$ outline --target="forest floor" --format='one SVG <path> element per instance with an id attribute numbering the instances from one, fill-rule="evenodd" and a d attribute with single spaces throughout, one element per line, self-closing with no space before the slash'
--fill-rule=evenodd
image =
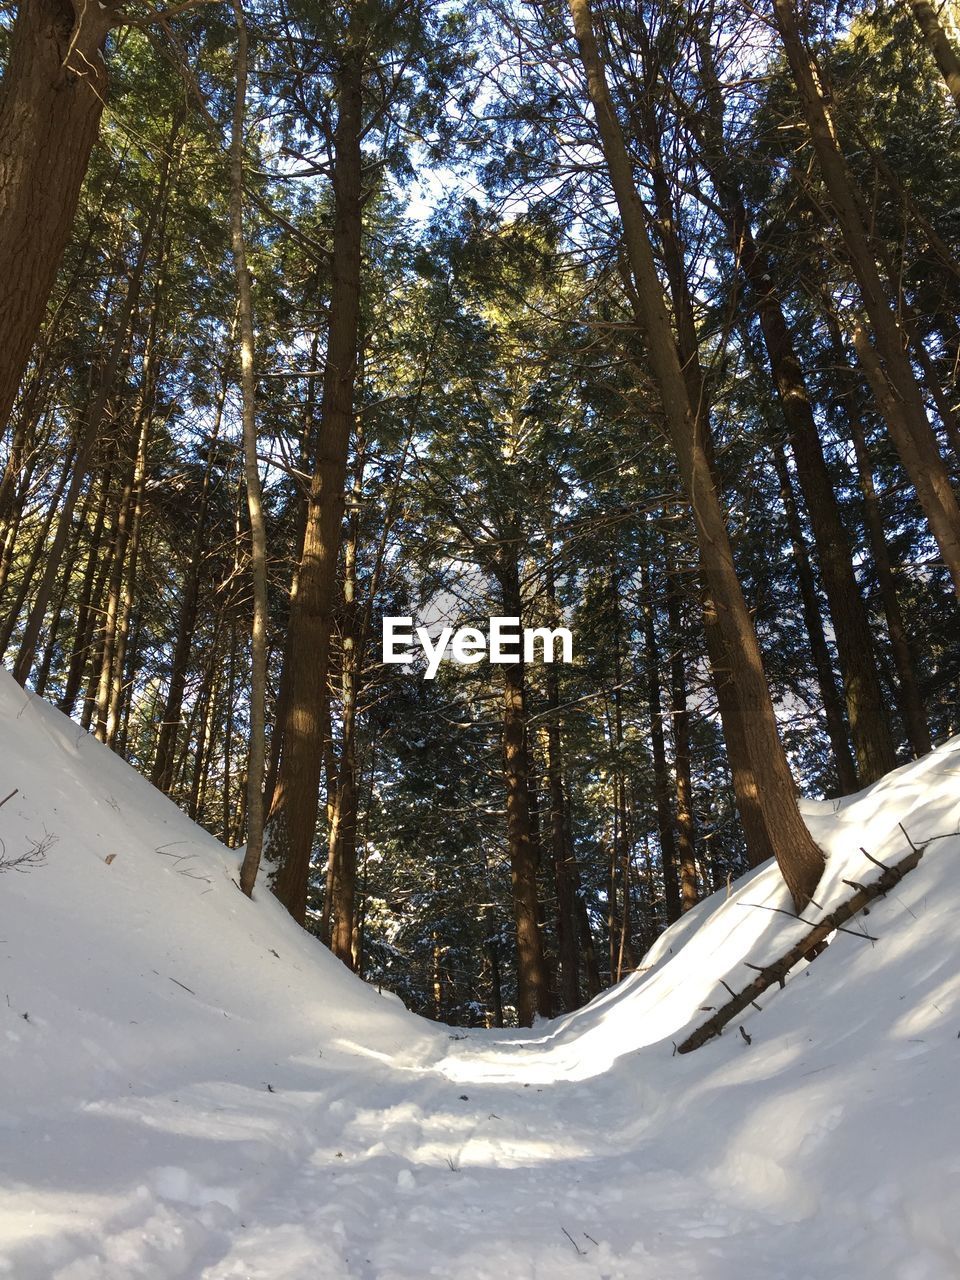
<path id="1" fill-rule="evenodd" d="M 960 836 L 933 841 L 917 868 L 826 949 L 699 1051 L 675 1056 L 674 1045 L 734 989 L 799 938 L 804 928 L 770 907 L 790 907 L 775 867 L 764 867 L 702 904 L 658 941 L 643 969 L 578 1013 L 522 1032 L 459 1031 L 421 1020 L 353 976 L 289 920 L 265 891 L 248 903 L 232 883 L 238 860 L 78 727 L 0 675 L 0 801 L 0 850 L 8 860 L 40 847 L 36 861 L 3 874 L 0 889 L 0 1275 L 22 1280 L 315 1280 L 444 1278 L 666 1280 L 946 1280 L 960 1276 L 960 980 L 956 923 L 960 916 Z M 830 858 L 817 901 L 825 910 L 880 873 L 860 849 L 889 864 L 916 842 L 960 830 L 960 737 L 843 804 L 804 802 L 807 820 Z"/>

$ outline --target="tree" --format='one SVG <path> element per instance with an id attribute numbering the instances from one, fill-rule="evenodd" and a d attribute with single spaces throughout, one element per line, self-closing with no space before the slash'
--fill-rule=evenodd
<path id="1" fill-rule="evenodd" d="M 897 448 L 914 485 L 957 592 L 960 597 L 960 508 L 926 413 L 918 384 L 909 360 L 909 339 L 891 306 L 880 273 L 862 209 L 837 140 L 837 132 L 813 62 L 803 42 L 792 0 L 774 0 L 774 13 L 824 179 L 842 235 L 844 247 L 873 330 L 877 353 L 863 324 L 855 316 L 851 323 L 854 344 L 867 372 L 874 371 L 874 385 L 879 389 L 889 381 L 889 395 L 884 395 L 884 415 Z"/>
<path id="2" fill-rule="evenodd" d="M 113 4 L 74 6 L 61 0 L 27 0 L 19 5 L 11 39 L 9 65 L 0 89 L 0 277 L 4 282 L 3 304 L 0 308 L 0 428 L 6 424 L 64 252 L 107 93 L 107 72 L 102 51 L 116 15 Z"/>
<path id="3" fill-rule="evenodd" d="M 570 10 L 605 159 L 623 225 L 625 245 L 636 286 L 647 345 L 684 487 L 692 508 L 705 580 L 713 596 L 727 663 L 740 698 L 743 724 L 758 797 L 775 855 L 798 911 L 808 903 L 825 864 L 797 809 L 794 785 L 780 740 L 757 641 L 737 576 L 714 480 L 695 415 L 689 401 L 645 223 L 643 206 L 634 184 L 629 158 L 611 99 L 593 27 L 588 0 L 571 0 Z"/>
<path id="4" fill-rule="evenodd" d="M 251 539 L 251 574 L 253 586 L 249 744 L 247 768 L 247 841 L 240 873 L 240 890 L 251 897 L 259 868 L 263 842 L 263 781 L 265 765 L 265 710 L 267 646 L 267 546 L 258 450 L 253 296 L 244 229 L 243 167 L 248 51 L 248 39 L 241 0 L 232 0 L 237 34 L 237 78 L 230 148 L 231 189 L 230 196 L 232 246 L 237 283 L 240 348 L 244 470 Z"/>

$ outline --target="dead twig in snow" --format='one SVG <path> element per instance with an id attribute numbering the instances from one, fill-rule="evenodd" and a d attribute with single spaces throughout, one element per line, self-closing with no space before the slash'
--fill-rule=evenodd
<path id="1" fill-rule="evenodd" d="M 561 1229 L 564 1235 L 568 1238 L 579 1256 L 586 1256 L 586 1251 L 581 1248 L 572 1236 L 566 1229 L 565 1227 L 561 1226 Z"/>
<path id="2" fill-rule="evenodd" d="M 777 981 L 783 988 L 788 971 L 825 942 L 829 935 L 840 928 L 841 924 L 861 912 L 869 902 L 889 892 L 911 870 L 917 866 L 927 845 L 917 846 L 907 837 L 911 851 L 897 863 L 883 869 L 882 874 L 873 882 L 842 903 L 816 925 L 797 943 L 778 959 L 760 969 L 756 978 L 696 1029 L 675 1050 L 682 1054 L 692 1051 L 721 1034 L 723 1027 L 750 1005 L 755 1003 L 755 999 Z M 855 935 L 868 938 L 866 934 Z"/>

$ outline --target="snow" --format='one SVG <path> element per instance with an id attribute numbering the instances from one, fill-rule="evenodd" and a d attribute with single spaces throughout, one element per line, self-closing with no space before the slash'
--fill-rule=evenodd
<path id="1" fill-rule="evenodd" d="M 44 861 L 0 880 L 0 1276 L 24 1280 L 412 1280 L 429 1277 L 501 1280 L 682 1280 L 946 1280 L 960 1275 L 960 1099 L 960 988 L 955 927 L 960 909 L 960 836 L 933 841 L 915 872 L 848 927 L 877 937 L 877 943 L 839 932 L 825 952 L 697 1052 L 678 1057 L 672 1049 L 750 970 L 786 950 L 803 929 L 771 908 L 790 905 L 774 866 L 762 868 L 698 907 L 660 939 L 638 972 L 576 1014 L 525 1031 L 456 1033 L 416 1017 L 349 974 L 262 891 L 249 903 L 233 884 L 239 861 L 129 768 L 67 720 L 0 674 L 0 796 L 19 789 L 0 809 L 0 837 L 8 859 L 45 842 Z M 804 814 L 830 859 L 816 900 L 825 910 L 880 872 L 859 850 L 891 862 L 915 842 L 960 830 L 960 737 L 841 804 L 804 802 Z"/>

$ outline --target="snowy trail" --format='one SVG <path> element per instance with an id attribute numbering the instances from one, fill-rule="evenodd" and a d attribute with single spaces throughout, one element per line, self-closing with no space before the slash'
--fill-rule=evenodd
<path id="1" fill-rule="evenodd" d="M 27 1280 L 409 1280 L 420 1277 L 651 1280 L 956 1280 L 960 1275 L 960 1127 L 960 996 L 955 925 L 960 915 L 960 837 L 934 842 L 919 867 L 863 920 L 879 943 L 845 935 L 742 1018 L 750 1045 L 733 1028 L 697 1053 L 675 1058 L 672 1044 L 747 973 L 743 963 L 770 960 L 795 939 L 800 927 L 767 908 L 786 902 L 776 869 L 763 867 L 668 930 L 637 973 L 576 1014 L 524 1032 L 456 1032 L 421 1020 L 358 981 L 293 925 L 266 893 L 251 905 L 232 885 L 237 860 L 77 727 L 0 677 L 0 784 L 19 795 L 0 810 L 0 838 L 10 853 L 51 835 L 44 864 L 0 883 L 0 1275 Z M 960 738 L 842 805 L 807 804 L 808 821 L 830 857 L 818 900 L 826 910 L 848 892 L 842 881 L 877 874 L 858 847 L 889 860 L 905 851 L 900 821 L 916 841 L 960 830 Z"/>

